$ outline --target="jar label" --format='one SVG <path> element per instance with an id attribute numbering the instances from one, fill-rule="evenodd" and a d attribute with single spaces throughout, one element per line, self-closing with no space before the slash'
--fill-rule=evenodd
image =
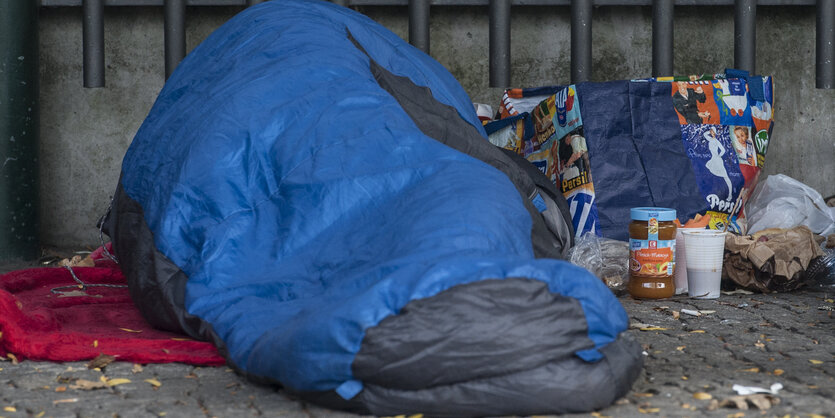
<path id="1" fill-rule="evenodd" d="M 674 271 L 675 240 L 648 240 L 630 239 L 630 270 L 635 274 L 645 276 L 672 276 Z"/>

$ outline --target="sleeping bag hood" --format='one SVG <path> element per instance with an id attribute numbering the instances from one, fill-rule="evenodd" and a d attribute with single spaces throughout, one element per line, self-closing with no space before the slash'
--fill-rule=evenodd
<path id="1" fill-rule="evenodd" d="M 380 415 L 419 413 L 434 416 L 523 415 L 585 411 L 604 407 L 627 392 L 642 366 L 639 345 L 626 333 L 627 314 L 606 286 L 589 272 L 561 260 L 573 237 L 565 201 L 546 178 L 526 161 L 491 146 L 464 90 L 440 64 L 360 13 L 322 1 L 281 0 L 249 7 L 218 29 L 185 58 L 167 82 L 126 153 L 112 207 L 105 224 L 136 305 L 151 325 L 215 342 L 235 370 L 255 380 L 279 384 L 289 392 L 330 407 Z"/>

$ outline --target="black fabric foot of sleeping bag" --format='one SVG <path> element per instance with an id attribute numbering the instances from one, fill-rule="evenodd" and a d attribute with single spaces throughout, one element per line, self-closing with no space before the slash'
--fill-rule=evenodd
<path id="1" fill-rule="evenodd" d="M 587 271 L 561 260 L 574 239 L 565 199 L 527 162 L 490 145 L 466 93 L 441 65 L 361 14 L 326 2 L 313 0 L 281 0 L 250 7 L 218 29 L 184 59 L 165 86 L 126 153 L 111 212 L 105 224 L 139 310 L 155 326 L 215 342 L 236 370 L 255 380 L 276 383 L 292 393 L 334 408 L 381 415 L 420 413 L 435 416 L 521 415 L 587 411 L 604 407 L 628 391 L 643 365 L 639 347 L 626 332 L 626 312 L 603 283 Z"/>

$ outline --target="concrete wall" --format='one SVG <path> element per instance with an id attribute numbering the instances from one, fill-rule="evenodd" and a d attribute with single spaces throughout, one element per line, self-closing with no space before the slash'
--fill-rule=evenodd
<path id="1" fill-rule="evenodd" d="M 98 245 L 97 219 L 105 212 L 118 179 L 122 156 L 164 83 L 163 8 L 120 7 L 106 9 L 106 89 L 86 89 L 82 88 L 81 8 L 42 8 L 41 13 L 41 237 L 43 244 L 58 246 Z M 815 90 L 815 8 L 792 6 L 760 6 L 757 18 L 757 72 L 775 77 L 775 127 L 766 163 L 766 174 L 785 173 L 817 189 L 825 196 L 835 194 L 835 90 Z M 569 83 L 570 29 L 568 7 L 515 7 L 512 12 L 512 87 L 527 87 Z M 431 13 L 431 53 L 459 79 L 474 101 L 497 106 L 502 89 L 488 88 L 488 9 L 480 7 L 434 7 Z M 647 7 L 597 7 L 593 13 L 593 80 L 641 78 L 651 74 L 651 9 Z M 715 73 L 733 65 L 733 8 L 708 7 L 678 7 L 675 13 L 675 70 L 677 74 Z M 240 8 L 189 7 L 187 18 L 187 38 L 189 51 Z M 360 10 L 407 39 L 407 9 L 365 7 Z"/>

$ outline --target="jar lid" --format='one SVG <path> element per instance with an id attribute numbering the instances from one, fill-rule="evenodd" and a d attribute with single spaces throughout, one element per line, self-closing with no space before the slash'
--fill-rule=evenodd
<path id="1" fill-rule="evenodd" d="M 651 218 L 655 218 L 659 221 L 674 221 L 676 218 L 676 210 L 671 208 L 651 207 L 640 207 L 631 209 L 631 220 L 647 221 Z"/>

